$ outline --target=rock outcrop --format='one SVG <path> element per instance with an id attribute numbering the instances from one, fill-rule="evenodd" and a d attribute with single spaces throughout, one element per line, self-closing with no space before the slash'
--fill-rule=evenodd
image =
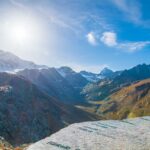
<path id="1" fill-rule="evenodd" d="M 139 118 L 131 119 L 117 121 L 117 120 L 100 121 L 88 122 L 73 124 L 68 127 L 63 129 L 49 137 L 34 144 L 30 146 L 27 150 L 149 150 L 150 148 L 150 117 L 143 117 Z"/>

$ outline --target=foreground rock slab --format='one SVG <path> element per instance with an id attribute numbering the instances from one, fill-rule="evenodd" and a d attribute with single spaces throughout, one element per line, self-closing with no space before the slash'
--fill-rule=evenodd
<path id="1" fill-rule="evenodd" d="M 46 138 L 30 146 L 27 150 L 150 150 L 150 116 L 146 116 L 148 117 L 143 117 L 139 118 L 123 120 L 119 121 L 115 120 L 101 121 L 85 122 L 81 123 L 73 124 Z"/>

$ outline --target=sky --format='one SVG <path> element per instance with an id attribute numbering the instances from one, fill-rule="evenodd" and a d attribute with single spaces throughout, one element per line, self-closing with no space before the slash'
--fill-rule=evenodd
<path id="1" fill-rule="evenodd" d="M 75 71 L 85 70 L 99 73 L 104 67 L 108 67 L 114 70 L 120 70 L 127 69 L 139 64 L 144 63 L 150 64 L 150 15 L 149 11 L 150 7 L 150 0 L 0 0 L 0 49 L 11 52 L 24 59 L 31 60 L 38 64 L 44 64 L 51 67 L 68 66 L 72 67 Z"/>

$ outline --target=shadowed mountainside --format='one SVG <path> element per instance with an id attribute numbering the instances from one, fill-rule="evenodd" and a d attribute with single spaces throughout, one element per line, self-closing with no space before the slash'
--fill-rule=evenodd
<path id="1" fill-rule="evenodd" d="M 38 86 L 41 90 L 49 95 L 54 97 L 65 103 L 70 104 L 83 103 L 84 101 L 83 97 L 80 95 L 79 91 L 72 86 L 66 79 L 59 74 L 55 68 L 49 68 L 47 69 L 26 69 L 18 72 L 17 74 L 22 76 L 33 83 Z"/>
<path id="2" fill-rule="evenodd" d="M 87 84 L 89 81 L 79 73 L 76 72 L 69 67 L 63 66 L 65 67 L 61 67 L 56 70 L 63 76 L 61 77 L 63 77 L 67 80 L 70 85 L 73 85 L 71 86 L 75 88 L 73 89 L 75 89 L 80 93 L 82 89 L 86 84 L 87 86 Z"/>
<path id="3" fill-rule="evenodd" d="M 94 115 L 92 115 L 82 111 L 72 106 L 63 104 L 59 101 L 47 95 L 42 92 L 34 85 L 30 81 L 26 80 L 22 77 L 19 77 L 15 75 L 4 73 L 0 73 L 0 136 L 4 137 L 6 140 L 15 145 L 18 144 L 28 143 L 36 141 L 57 131 L 67 125 L 76 122 L 99 119 Z"/>

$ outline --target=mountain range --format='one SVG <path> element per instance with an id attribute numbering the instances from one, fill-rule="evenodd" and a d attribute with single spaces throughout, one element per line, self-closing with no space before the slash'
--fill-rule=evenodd
<path id="1" fill-rule="evenodd" d="M 37 68 L 35 69 L 42 68 L 48 68 L 44 65 L 38 65 L 30 61 L 23 60 L 17 56 L 9 52 L 8 52 L 1 50 L 0 51 L 0 72 L 6 72 L 4 71 L 10 72 L 19 71 L 17 70 L 28 68 Z"/>
<path id="2" fill-rule="evenodd" d="M 80 71 L 80 74 L 89 81 L 92 82 L 98 82 L 100 80 L 108 78 L 112 79 L 113 78 L 121 74 L 122 71 L 115 71 L 115 72 L 106 67 L 107 68 L 105 68 L 99 73 L 98 74 L 90 72 L 84 71 Z"/>
<path id="3" fill-rule="evenodd" d="M 44 92 L 49 95 L 54 97 L 65 103 L 69 103 L 73 104 L 82 102 L 83 100 L 82 96 L 79 93 L 70 82 L 60 75 L 55 68 L 50 68 L 46 69 L 27 69 L 17 72 L 17 74 L 22 76 L 29 80 L 36 85 Z"/>
<path id="4" fill-rule="evenodd" d="M 85 121 L 90 121 L 102 119 L 121 119 L 141 116 L 150 115 L 150 74 L 150 65 L 142 64 L 136 66 L 130 69 L 118 71 L 113 71 L 108 68 L 104 68 L 100 73 L 96 74 L 91 72 L 83 71 L 77 72 L 67 66 L 63 66 L 59 68 L 50 67 L 43 65 L 38 65 L 32 62 L 24 60 L 13 54 L 5 51 L 0 51 L 0 136 L 4 137 L 7 141 L 13 145 L 18 145 L 37 141 L 53 133 L 70 124 Z"/>
<path id="5" fill-rule="evenodd" d="M 136 81 L 142 80 L 150 78 L 150 65 L 142 64 L 143 65 L 138 65 L 130 69 L 122 71 L 121 73 L 113 78 L 107 78 L 97 81 L 99 82 L 89 84 L 83 88 L 82 94 L 84 94 L 87 100 L 102 100 L 106 98 L 106 97 L 122 88 L 122 87 L 130 85 Z"/>
<path id="6" fill-rule="evenodd" d="M 56 70 L 67 80 L 69 84 L 73 86 L 75 89 L 79 91 L 82 90 L 82 89 L 86 84 L 87 86 L 88 80 L 79 73 L 76 72 L 71 69 L 72 68 L 66 67 L 61 67 Z"/>

